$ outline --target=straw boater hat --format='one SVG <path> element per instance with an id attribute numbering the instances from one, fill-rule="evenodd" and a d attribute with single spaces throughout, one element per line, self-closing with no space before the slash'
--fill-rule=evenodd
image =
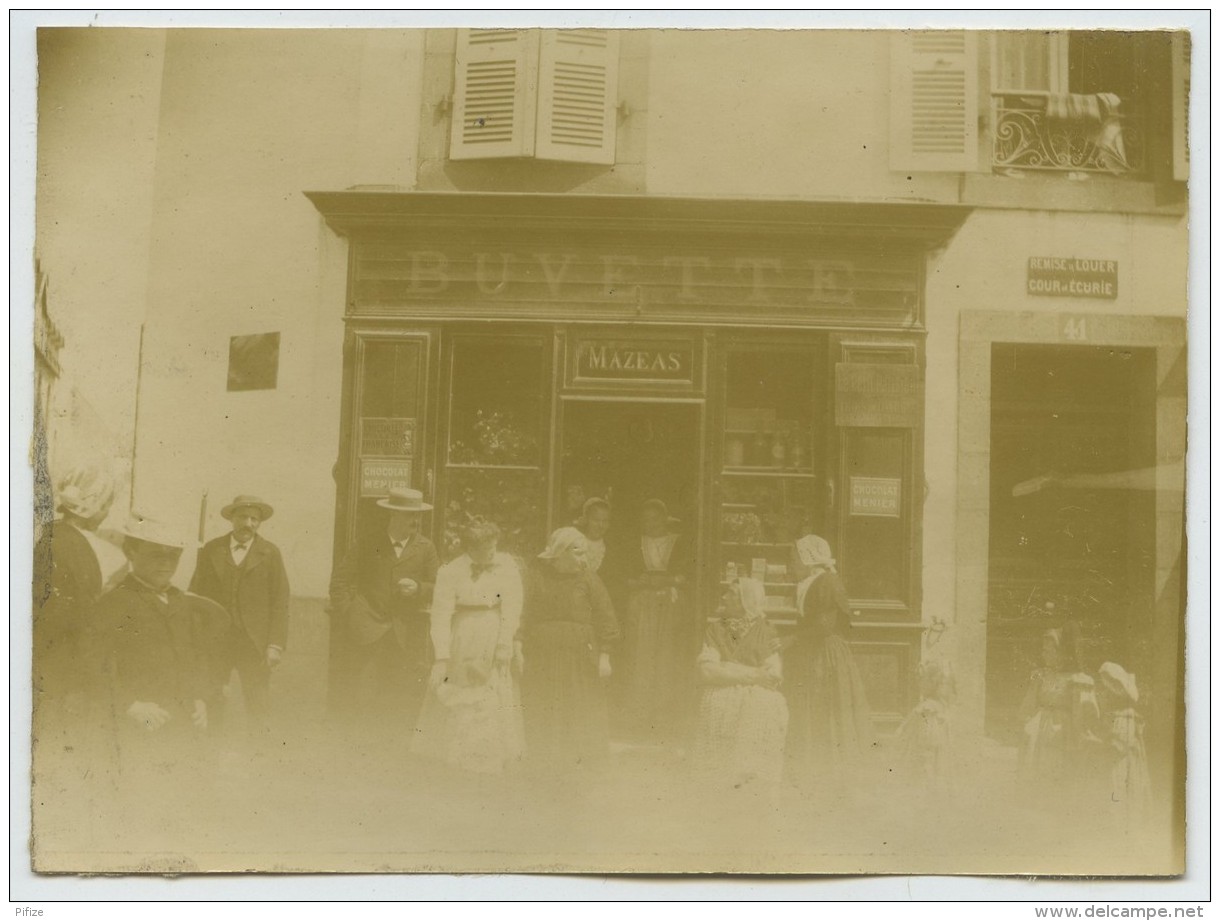
<path id="1" fill-rule="evenodd" d="M 430 511 L 433 507 L 423 501 L 423 495 L 421 491 L 408 488 L 392 488 L 386 498 L 376 501 L 378 506 L 392 511 L 409 512 L 419 512 Z"/>
<path id="2" fill-rule="evenodd" d="M 178 522 L 156 519 L 136 513 L 133 513 L 125 525 L 120 530 L 124 536 L 163 546 L 182 549 L 198 542 L 196 536 L 192 534 L 190 528 Z"/>
<path id="3" fill-rule="evenodd" d="M 273 507 L 259 498 L 251 495 L 239 495 L 228 505 L 223 508 L 220 515 L 230 521 L 239 509 L 248 507 L 258 509 L 262 520 L 270 518 L 274 513 Z"/>

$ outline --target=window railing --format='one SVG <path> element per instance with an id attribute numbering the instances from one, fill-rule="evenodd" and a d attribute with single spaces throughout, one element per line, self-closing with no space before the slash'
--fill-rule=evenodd
<path id="1" fill-rule="evenodd" d="M 993 147 L 992 158 L 993 171 L 1002 173 L 1032 171 L 1046 171 L 1123 176 L 1137 175 L 1143 172 L 1145 163 L 1145 144 L 1142 119 L 1125 108 L 1115 97 L 1104 94 L 1053 94 L 1045 92 L 993 92 L 992 99 Z"/>

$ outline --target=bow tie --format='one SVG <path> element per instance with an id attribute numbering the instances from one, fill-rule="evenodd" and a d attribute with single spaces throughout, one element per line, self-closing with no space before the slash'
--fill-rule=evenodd
<path id="1" fill-rule="evenodd" d="M 234 546 L 234 552 L 243 552 L 247 550 L 249 546 L 249 543 L 239 543 Z"/>

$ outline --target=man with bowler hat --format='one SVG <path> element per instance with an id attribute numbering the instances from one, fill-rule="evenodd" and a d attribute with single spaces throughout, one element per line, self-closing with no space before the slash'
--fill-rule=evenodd
<path id="1" fill-rule="evenodd" d="M 280 551 L 276 546 L 258 533 L 261 524 L 274 514 L 273 507 L 255 495 L 239 495 L 220 512 L 232 525 L 232 531 L 207 543 L 199 552 L 190 590 L 217 602 L 229 612 L 231 623 L 225 679 L 235 667 L 240 678 L 249 727 L 254 730 L 265 730 L 268 711 L 270 674 L 281 660 L 287 642 L 289 598 L 289 583 Z"/>
<path id="2" fill-rule="evenodd" d="M 375 504 L 388 513 L 384 523 L 373 529 L 349 551 L 333 573 L 330 589 L 332 629 L 337 632 L 332 647 L 330 706 L 333 713 L 351 722 L 361 710 L 385 729 L 397 728 L 409 733 L 413 729 L 426 688 L 430 668 L 429 621 L 427 613 L 440 560 L 432 542 L 421 533 L 422 514 L 432 509 L 418 489 L 395 488 Z M 372 669 L 372 705 L 362 709 L 360 689 L 363 674 Z"/>

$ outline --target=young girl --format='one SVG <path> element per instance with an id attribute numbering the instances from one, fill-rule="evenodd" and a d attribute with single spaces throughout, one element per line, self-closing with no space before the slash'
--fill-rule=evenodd
<path id="1" fill-rule="evenodd" d="M 952 737 L 949 711 L 955 692 L 953 677 L 947 662 L 929 660 L 920 665 L 920 701 L 903 723 L 898 732 L 898 750 L 903 763 L 904 775 L 912 779 L 922 791 L 941 796 L 949 791 L 952 779 L 951 752 Z"/>
<path id="2" fill-rule="evenodd" d="M 1135 676 L 1113 662 L 1106 662 L 1099 669 L 1097 685 L 1101 716 L 1102 763 L 1107 782 L 1108 802 L 1117 830 L 1130 832 L 1138 829 L 1146 819 L 1152 802 L 1143 735 L 1143 718 L 1136 712 L 1139 696 Z"/>
<path id="3" fill-rule="evenodd" d="M 1019 752 L 1020 773 L 1030 798 L 1058 809 L 1057 791 L 1070 802 L 1078 802 L 1087 782 L 1088 740 L 1098 725 L 1098 711 L 1093 678 L 1082 671 L 1078 660 L 1079 630 L 1073 621 L 1062 627 L 1045 631 L 1042 642 L 1042 667 L 1034 671 L 1020 711 L 1023 731 Z"/>

